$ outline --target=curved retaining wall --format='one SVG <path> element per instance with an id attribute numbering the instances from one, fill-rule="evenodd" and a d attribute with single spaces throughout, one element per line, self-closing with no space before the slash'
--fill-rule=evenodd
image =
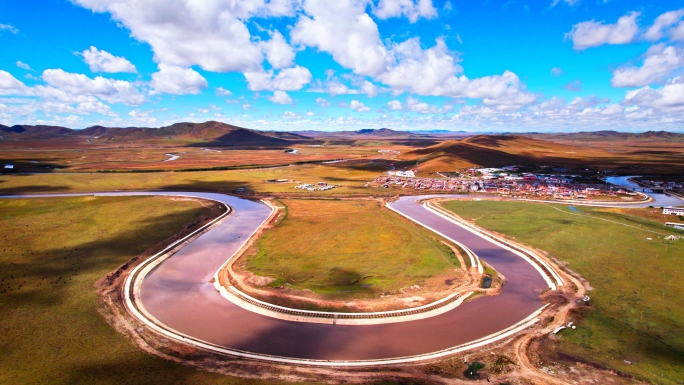
<path id="1" fill-rule="evenodd" d="M 562 287 L 563 281 L 559 274 L 546 262 L 539 256 L 527 249 L 518 246 L 511 243 L 507 240 L 484 231 L 457 217 L 443 208 L 434 205 L 429 201 L 423 204 L 427 209 L 468 230 L 484 238 L 496 243 L 502 247 L 506 248 L 527 260 L 530 264 L 534 265 L 545 278 L 551 289 L 555 290 L 557 285 Z"/>
<path id="2" fill-rule="evenodd" d="M 216 200 L 232 208 L 232 214 L 214 223 L 213 228 L 190 241 L 191 237 L 174 245 L 180 247 L 170 258 L 158 255 L 135 268 L 126 281 L 124 298 L 131 314 L 157 333 L 200 348 L 235 356 L 283 363 L 325 366 L 360 366 L 394 364 L 434 359 L 478 347 L 507 338 L 534 324 L 543 308 L 538 293 L 547 286 L 537 271 L 526 261 L 489 241 L 477 237 L 429 211 L 415 201 L 407 200 L 393 205 L 394 209 L 415 221 L 427 223 L 430 227 L 461 243 L 506 276 L 508 280 L 499 295 L 462 303 L 459 307 L 432 317 L 404 322 L 379 325 L 351 325 L 307 323 L 276 319 L 245 309 L 224 299 L 211 281 L 216 271 L 243 246 L 249 237 L 267 220 L 270 210 L 262 204 L 222 194 L 200 193 L 143 192 L 106 194 L 70 194 L 77 195 L 177 195 Z"/>
<path id="3" fill-rule="evenodd" d="M 473 292 L 468 292 L 463 294 L 455 293 L 432 303 L 418 307 L 393 311 L 379 312 L 355 313 L 308 311 L 283 307 L 264 302 L 249 296 L 231 286 L 227 289 L 222 286 L 220 292 L 226 299 L 247 310 L 271 317 L 290 321 L 338 325 L 376 325 L 412 321 L 437 316 L 452 310 L 462 304 Z"/>
<path id="4" fill-rule="evenodd" d="M 462 303 L 463 299 L 468 298 L 473 292 L 465 293 L 459 302 L 460 293 L 453 293 L 431 303 L 412 308 L 391 311 L 355 313 L 351 312 L 330 312 L 305 310 L 286 307 L 273 304 L 252 297 L 235 286 L 222 286 L 219 277 L 220 272 L 227 268 L 244 250 L 244 246 L 249 242 L 249 238 L 240 250 L 228 259 L 214 275 L 214 285 L 221 295 L 230 301 L 248 310 L 257 312 L 264 315 L 286 320 L 303 322 L 353 325 L 360 325 L 383 324 L 397 322 L 403 322 L 435 316 L 453 309 Z M 478 257 L 467 247 L 454 241 L 465 250 L 473 267 L 477 267 L 481 274 L 482 266 Z M 264 223 L 268 222 L 278 209 L 265 200 L 260 200 L 272 210 L 269 218 Z M 256 234 L 257 228 L 250 238 Z"/>
<path id="5" fill-rule="evenodd" d="M 413 218 L 392 207 L 389 205 L 385 206 L 391 210 L 404 217 L 432 231 L 453 243 L 457 244 L 460 247 L 465 250 L 468 256 L 471 263 L 471 267 L 476 268 L 479 274 L 483 274 L 484 269 L 480 260 L 478 256 L 472 252 L 469 248 L 460 242 L 434 228 L 419 221 L 417 221 Z"/>

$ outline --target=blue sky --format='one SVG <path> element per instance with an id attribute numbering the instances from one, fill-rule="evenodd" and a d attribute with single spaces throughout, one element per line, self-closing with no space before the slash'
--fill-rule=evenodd
<path id="1" fill-rule="evenodd" d="M 217 120 L 250 128 L 281 130 L 340 130 L 387 127 L 400 130 L 531 131 L 575 131 L 609 129 L 628 131 L 661 130 L 684 131 L 684 7 L 673 1 L 644 2 L 621 0 L 478 1 L 450 0 L 269 0 L 27 0 L 19 2 L 0 2 L 0 124 L 52 124 L 79 128 L 95 125 L 118 126 L 160 126 L 181 121 Z"/>

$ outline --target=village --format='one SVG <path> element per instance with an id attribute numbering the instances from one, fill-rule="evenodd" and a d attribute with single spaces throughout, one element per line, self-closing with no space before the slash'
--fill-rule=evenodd
<path id="1" fill-rule="evenodd" d="M 299 189 L 310 191 L 324 191 L 332 189 L 336 187 L 337 186 L 333 185 L 327 184 L 327 182 L 318 182 L 316 185 L 312 184 L 302 184 L 295 186 L 294 187 L 294 188 Z M 339 184 L 337 187 L 340 187 Z"/>
<path id="2" fill-rule="evenodd" d="M 517 166 L 502 168 L 470 169 L 457 176 L 439 172 L 440 178 L 431 178 L 415 177 L 414 171 L 391 171 L 367 184 L 367 187 L 411 189 L 425 191 L 437 191 L 466 193 L 486 193 L 525 198 L 571 200 L 614 198 L 621 196 L 637 196 L 635 192 L 606 184 L 591 184 L 578 182 L 578 176 L 545 174 L 517 173 Z"/>
<path id="3" fill-rule="evenodd" d="M 676 190 L 684 191 L 684 182 L 668 181 L 657 180 L 637 179 L 632 180 L 642 187 L 648 188 L 654 190 L 673 190 L 678 191 Z"/>

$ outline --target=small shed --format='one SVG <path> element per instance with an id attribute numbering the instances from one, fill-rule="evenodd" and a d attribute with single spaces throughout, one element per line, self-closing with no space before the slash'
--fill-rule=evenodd
<path id="1" fill-rule="evenodd" d="M 485 276 L 482 281 L 482 283 L 481 287 L 486 289 L 491 288 L 493 281 L 492 277 L 490 276 Z"/>

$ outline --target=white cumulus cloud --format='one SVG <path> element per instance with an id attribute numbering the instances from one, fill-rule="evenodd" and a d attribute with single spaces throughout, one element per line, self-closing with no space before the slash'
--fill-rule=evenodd
<path id="1" fill-rule="evenodd" d="M 669 30 L 669 34 L 671 39 L 674 41 L 684 41 L 684 21 L 682 21 L 675 27 Z"/>
<path id="2" fill-rule="evenodd" d="M 272 35 L 270 40 L 261 43 L 261 46 L 266 55 L 266 58 L 273 68 L 283 68 L 290 67 L 294 64 L 295 53 L 291 46 L 287 43 L 281 33 L 276 30 Z"/>
<path id="3" fill-rule="evenodd" d="M 24 63 L 21 61 L 16 61 L 16 66 L 23 69 L 31 71 L 33 70 L 28 64 Z"/>
<path id="4" fill-rule="evenodd" d="M 180 95 L 185 94 L 199 94 L 202 90 L 208 86 L 206 79 L 196 71 L 190 68 L 185 68 L 163 64 L 159 64 L 159 71 L 152 74 L 152 79 L 151 83 L 152 89 L 151 93 L 163 93 Z"/>
<path id="5" fill-rule="evenodd" d="M 671 76 L 672 72 L 684 68 L 684 49 L 672 46 L 666 47 L 662 44 L 659 44 L 650 48 L 645 57 L 642 66 L 638 67 L 629 66 L 616 69 L 611 80 L 611 84 L 616 87 L 635 87 L 648 85 L 654 83 L 664 83 L 666 79 Z"/>
<path id="6" fill-rule="evenodd" d="M 138 40 L 149 43 L 158 62 L 179 67 L 189 67 L 197 65 L 206 70 L 217 72 L 236 72 L 257 71 L 265 58 L 259 41 L 254 41 L 244 21 L 254 17 L 270 17 L 293 16 L 300 2 L 287 0 L 257 0 L 245 1 L 223 0 L 206 1 L 128 0 L 72 0 L 77 4 L 96 12 L 106 12 L 111 14 L 112 18 L 130 30 L 132 36 Z"/>
<path id="7" fill-rule="evenodd" d="M 26 86 L 20 81 L 13 76 L 7 71 L 0 70 L 0 94 L 13 94 L 25 90 Z"/>
<path id="8" fill-rule="evenodd" d="M 405 104 L 397 100 L 393 100 L 387 103 L 387 105 L 391 110 L 398 111 L 406 111 L 419 113 L 426 114 L 440 114 L 449 112 L 453 110 L 453 106 L 449 104 L 445 104 L 442 108 L 424 102 L 420 102 L 419 99 L 411 97 L 407 97 Z"/>
<path id="9" fill-rule="evenodd" d="M 437 12 L 433 5 L 431 0 L 380 0 L 379 5 L 372 11 L 379 19 L 387 19 L 393 17 L 405 16 L 413 23 L 417 21 L 420 17 L 429 18 L 433 18 L 437 16 Z"/>
<path id="10" fill-rule="evenodd" d="M 243 73 L 248 83 L 248 88 L 253 91 L 274 90 L 294 91 L 299 90 L 305 85 L 311 81 L 312 76 L 310 72 L 306 67 L 296 66 L 295 67 L 283 69 L 276 74 L 272 71 L 249 72 Z"/>
<path id="11" fill-rule="evenodd" d="M 280 90 L 275 90 L 273 96 L 267 98 L 274 103 L 279 104 L 291 104 L 294 102 L 293 101 L 289 95 L 285 92 Z"/>
<path id="12" fill-rule="evenodd" d="M 352 100 L 349 105 L 350 108 L 358 112 L 367 112 L 371 110 L 371 108 L 367 106 L 366 106 L 361 102 L 357 100 Z"/>
<path id="13" fill-rule="evenodd" d="M 331 103 L 327 100 L 321 97 L 317 97 L 315 101 L 320 106 L 326 108 L 331 106 Z"/>
<path id="14" fill-rule="evenodd" d="M 48 69 L 43 72 L 42 78 L 51 88 L 40 86 L 34 88 L 39 96 L 55 97 L 59 98 L 60 93 L 69 96 L 75 96 L 77 101 L 94 101 L 78 98 L 78 96 L 94 96 L 109 103 L 123 103 L 127 105 L 138 105 L 144 102 L 145 98 L 139 91 L 134 84 L 126 81 L 106 78 L 99 76 L 92 78 L 87 77 L 86 75 L 67 72 L 61 69 Z"/>
<path id="15" fill-rule="evenodd" d="M 322 0 L 308 0 L 303 7 L 307 15 L 301 15 L 291 33 L 292 41 L 329 53 L 339 64 L 360 76 L 367 76 L 390 87 L 395 95 L 405 92 L 421 95 L 487 98 L 486 103 L 502 105 L 521 106 L 536 100 L 535 96 L 526 91 L 516 75 L 507 70 L 504 74 L 470 80 L 464 76 L 458 76 L 463 70 L 454 54 L 450 52 L 442 38 L 436 39 L 434 46 L 423 50 L 419 38 L 411 38 L 399 43 L 385 42 L 381 40 L 377 25 L 366 12 L 367 2 L 352 0 L 329 2 Z M 361 90 L 352 89 L 335 79 L 327 79 L 325 83 L 318 85 L 315 90 L 337 95 L 363 92 L 372 97 L 379 91 L 370 85 L 361 86 Z"/>
<path id="16" fill-rule="evenodd" d="M 424 51 L 421 47 L 419 39 L 413 38 L 392 47 L 395 63 L 390 69 L 377 77 L 377 79 L 395 89 L 423 95 L 430 95 L 451 76 L 462 71 L 462 67 L 456 63 L 455 59 L 449 52 L 443 39 L 436 39 L 436 45 Z"/>
<path id="17" fill-rule="evenodd" d="M 217 87 L 215 91 L 216 95 L 221 96 L 228 96 L 232 95 L 232 92 L 222 87 Z"/>
<path id="18" fill-rule="evenodd" d="M 680 111 L 684 110 L 684 78 L 680 77 L 673 79 L 659 89 L 655 89 L 648 86 L 627 92 L 625 97 L 622 102 L 623 105 L 635 105 L 643 107 L 650 107 L 665 110 L 675 110 Z"/>
<path id="19" fill-rule="evenodd" d="M 136 73 L 136 68 L 132 63 L 123 57 L 114 56 L 110 53 L 103 50 L 98 50 L 96 47 L 92 46 L 88 49 L 87 49 L 81 53 L 85 62 L 89 67 L 92 72 L 121 73 L 119 72 Z"/>
<path id="20" fill-rule="evenodd" d="M 381 40 L 377 25 L 365 11 L 367 1 L 344 0 L 338 1 L 314 0 L 308 0 L 304 5 L 304 9 L 307 15 L 300 15 L 295 27 L 291 32 L 291 37 L 293 42 L 315 48 L 331 54 L 334 60 L 344 67 L 352 69 L 356 74 L 370 76 L 378 75 L 384 71 L 389 58 L 387 50 Z"/>
<path id="21" fill-rule="evenodd" d="M 298 114 L 291 111 L 285 111 L 282 115 L 282 117 L 288 119 L 301 118 L 301 115 Z"/>
<path id="22" fill-rule="evenodd" d="M 636 20 L 640 14 L 639 12 L 632 12 L 619 18 L 616 24 L 604 24 L 604 22 L 597 22 L 593 20 L 578 23 L 574 25 L 572 29 L 566 36 L 572 40 L 574 49 L 579 50 L 583 50 L 592 47 L 596 47 L 605 44 L 626 44 L 632 42 L 635 38 L 639 30 Z"/>
<path id="23" fill-rule="evenodd" d="M 672 26 L 678 22 L 684 15 L 684 9 L 680 9 L 673 11 L 665 12 L 656 18 L 653 25 L 644 33 L 644 37 L 648 40 L 655 41 L 659 40 L 664 37 L 664 30 Z"/>

